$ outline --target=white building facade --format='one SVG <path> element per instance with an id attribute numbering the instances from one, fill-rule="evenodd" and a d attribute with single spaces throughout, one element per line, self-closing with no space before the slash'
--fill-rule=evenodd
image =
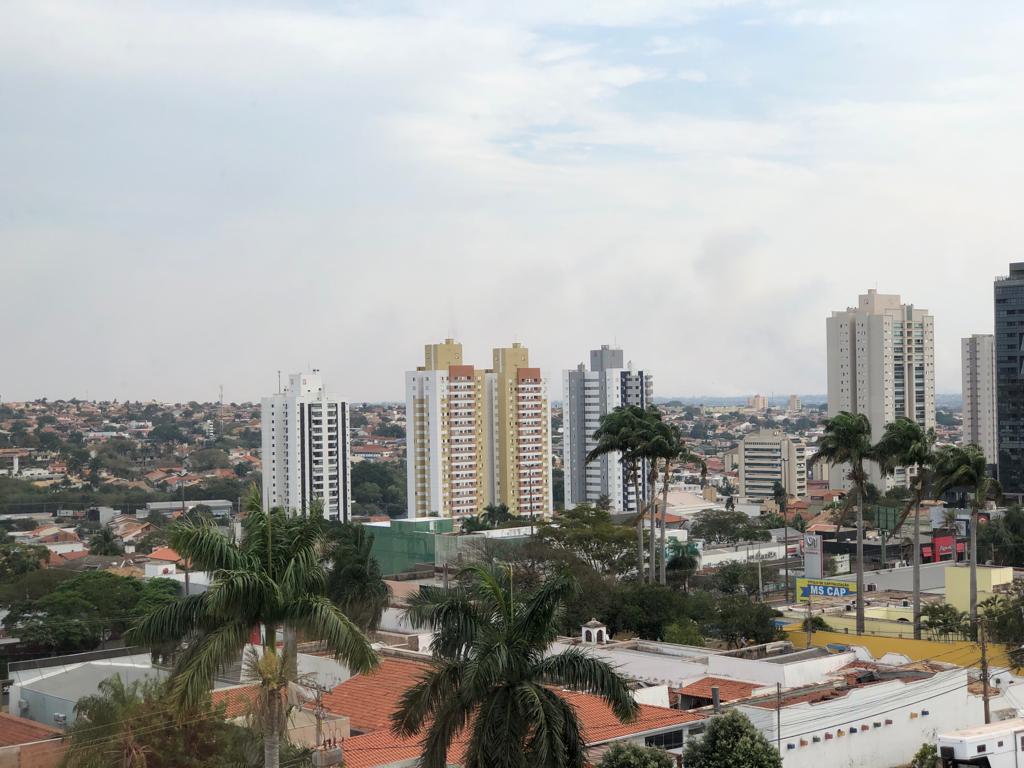
<path id="1" fill-rule="evenodd" d="M 740 443 L 738 454 L 739 484 L 739 495 L 754 503 L 773 498 L 775 483 L 779 482 L 790 497 L 803 498 L 807 491 L 806 445 L 803 441 L 778 429 L 765 429 L 747 434 Z"/>
<path id="2" fill-rule="evenodd" d="M 963 443 L 978 445 L 984 452 L 989 464 L 994 465 L 998 462 L 995 340 L 992 334 L 976 334 L 961 340 L 963 405 L 962 412 Z"/>
<path id="3" fill-rule="evenodd" d="M 934 339 L 934 319 L 928 311 L 903 303 L 898 295 L 883 295 L 872 289 L 859 297 L 858 306 L 835 312 L 827 320 L 828 416 L 832 417 L 842 411 L 865 415 L 871 422 L 873 442 L 881 438 L 886 425 L 906 416 L 927 428 L 935 427 Z M 900 467 L 892 477 L 883 477 L 877 466 L 869 462 L 869 479 L 881 489 L 906 484 L 906 472 Z M 848 488 L 847 470 L 841 466 L 830 469 L 830 485 L 834 488 Z"/>
<path id="4" fill-rule="evenodd" d="M 593 436 L 600 424 L 601 417 L 621 406 L 646 407 L 653 403 L 653 377 L 650 372 L 625 365 L 623 351 L 605 344 L 599 349 L 590 351 L 590 371 L 581 363 L 577 368 L 563 371 L 563 459 L 565 504 L 567 508 L 583 503 L 596 503 L 601 496 L 608 496 L 613 510 L 625 512 L 637 510 L 634 487 L 624 472 L 618 453 L 608 454 L 588 464 L 585 456 L 598 445 Z M 647 498 L 646 472 L 641 472 L 641 496 Z"/>
<path id="5" fill-rule="evenodd" d="M 351 514 L 351 491 L 349 417 L 347 403 L 326 393 L 319 372 L 315 370 L 311 373 L 292 374 L 283 392 L 262 399 L 262 457 L 263 501 L 265 508 L 281 507 L 295 514 L 306 514 L 315 499 L 322 499 L 327 518 L 349 521 Z"/>

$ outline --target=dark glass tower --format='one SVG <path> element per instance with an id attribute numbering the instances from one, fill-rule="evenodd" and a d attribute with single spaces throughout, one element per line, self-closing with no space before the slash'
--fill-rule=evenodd
<path id="1" fill-rule="evenodd" d="M 1005 494 L 1024 494 L 1024 262 L 1011 263 L 1009 276 L 997 278 L 994 284 L 997 410 L 998 473 Z"/>

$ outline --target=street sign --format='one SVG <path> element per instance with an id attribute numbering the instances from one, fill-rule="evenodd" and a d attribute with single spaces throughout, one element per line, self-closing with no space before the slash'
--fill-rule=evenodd
<path id="1" fill-rule="evenodd" d="M 798 578 L 796 582 L 797 586 L 797 602 L 806 602 L 808 598 L 835 597 L 850 597 L 856 594 L 856 585 L 850 582 L 803 578 Z"/>

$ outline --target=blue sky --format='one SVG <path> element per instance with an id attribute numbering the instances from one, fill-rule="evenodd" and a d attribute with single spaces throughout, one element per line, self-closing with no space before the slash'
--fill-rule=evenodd
<path id="1" fill-rule="evenodd" d="M 521 340 L 554 381 L 599 343 L 618 343 L 637 364 L 655 370 L 661 395 L 821 392 L 825 387 L 824 317 L 870 287 L 899 294 L 936 314 L 938 390 L 959 391 L 959 338 L 992 328 L 991 279 L 1020 256 L 1024 61 L 1020 3 L 754 1 L 445 3 L 31 1 L 9 6 L 0 34 L 0 278 L 9 323 L 0 363 L 0 396 L 210 399 L 222 383 L 228 400 L 252 399 L 273 390 L 278 369 L 322 368 L 331 389 L 354 400 L 400 398 L 403 371 L 419 362 L 423 343 L 456 335 L 472 361 L 486 366 L 491 347 Z"/>

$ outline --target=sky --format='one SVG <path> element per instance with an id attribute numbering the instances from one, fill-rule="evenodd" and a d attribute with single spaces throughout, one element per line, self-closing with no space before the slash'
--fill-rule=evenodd
<path id="1" fill-rule="evenodd" d="M 636 365 L 654 371 L 657 395 L 825 392 L 825 317 L 872 287 L 931 310 L 936 319 L 936 391 L 960 392 L 960 337 L 992 331 L 992 279 L 1021 257 L 1024 112 L 1024 6 L 1011 1 L 606 0 L 357 2 L 13 0 L 0 29 L 0 399 L 67 398 L 193 400 L 249 401 L 276 390 L 277 373 L 320 368 L 328 390 L 356 402 L 402 399 L 404 371 L 422 363 L 423 344 L 453 336 L 464 343 L 466 361 L 488 367 L 491 348 L 521 341 L 560 395 L 560 374 L 602 343 L 618 344 Z"/>

